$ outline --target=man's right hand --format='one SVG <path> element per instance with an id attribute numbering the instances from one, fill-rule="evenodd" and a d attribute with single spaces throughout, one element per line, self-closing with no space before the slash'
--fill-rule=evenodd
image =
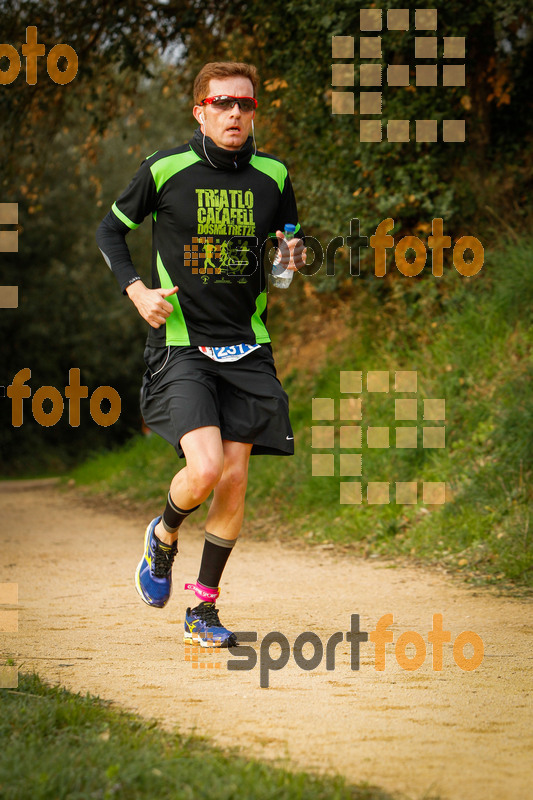
<path id="1" fill-rule="evenodd" d="M 157 289 L 148 289 L 142 281 L 138 280 L 131 284 L 126 288 L 126 292 L 136 307 L 139 313 L 143 319 L 148 322 L 150 326 L 157 329 L 163 324 L 173 311 L 173 306 L 165 298 L 177 292 L 179 287 L 175 286 L 171 289 L 155 288 Z"/>

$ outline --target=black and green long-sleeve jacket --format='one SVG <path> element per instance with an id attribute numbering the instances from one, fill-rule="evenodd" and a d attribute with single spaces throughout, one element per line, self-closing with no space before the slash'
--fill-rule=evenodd
<path id="1" fill-rule="evenodd" d="M 286 166 L 279 159 L 259 151 L 254 154 L 251 137 L 239 151 L 222 150 L 198 130 L 187 144 L 164 151 L 157 151 L 143 161 L 129 185 L 116 201 L 98 229 L 97 241 L 107 263 L 114 273 L 122 290 L 139 278 L 124 238 L 150 214 L 152 218 L 152 288 L 179 286 L 179 292 L 167 298 L 174 308 L 165 325 L 149 331 L 148 343 L 154 345 L 182 345 L 219 346 L 243 343 L 265 343 L 271 341 L 266 327 L 267 295 L 264 255 L 269 236 L 289 223 L 295 224 L 300 237 L 295 198 Z"/>

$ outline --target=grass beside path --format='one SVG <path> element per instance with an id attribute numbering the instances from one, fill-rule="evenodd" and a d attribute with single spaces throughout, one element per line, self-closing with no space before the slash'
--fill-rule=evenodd
<path id="1" fill-rule="evenodd" d="M 46 686 L 36 675 L 21 675 L 18 690 L 0 689 L 0 796 L 5 800 L 89 800 L 125 799 L 130 800 L 242 800 L 249 798 L 264 800 L 392 800 L 391 796 L 378 789 L 362 785 L 358 787 L 347 785 L 342 778 L 320 778 L 301 772 L 293 773 L 222 751 L 206 744 L 202 739 L 163 731 L 157 725 L 111 708 L 98 698 L 71 693 L 62 688 Z M 238 720 L 229 721 L 229 725 L 238 724 Z"/>

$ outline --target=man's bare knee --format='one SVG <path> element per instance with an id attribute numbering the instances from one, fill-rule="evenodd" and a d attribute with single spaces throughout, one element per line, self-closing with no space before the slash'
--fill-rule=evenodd
<path id="1" fill-rule="evenodd" d="M 218 486 L 220 491 L 225 494 L 239 496 L 244 494 L 246 490 L 248 479 L 248 467 L 251 445 L 224 441 L 224 468 Z"/>
<path id="2" fill-rule="evenodd" d="M 238 491 L 246 488 L 248 477 L 248 466 L 241 463 L 229 463 L 225 462 L 223 471 L 219 483 L 230 491 Z"/>
<path id="3" fill-rule="evenodd" d="M 206 492 L 209 493 L 218 483 L 223 473 L 223 462 L 213 459 L 202 459 L 190 466 L 189 482 L 194 486 L 202 493 Z"/>
<path id="4" fill-rule="evenodd" d="M 190 432 L 182 437 L 181 444 L 186 457 L 187 469 L 187 477 L 189 492 L 200 498 L 199 502 L 206 498 L 218 482 L 222 474 L 224 465 L 224 457 L 219 428 L 212 426 L 208 426 Z"/>

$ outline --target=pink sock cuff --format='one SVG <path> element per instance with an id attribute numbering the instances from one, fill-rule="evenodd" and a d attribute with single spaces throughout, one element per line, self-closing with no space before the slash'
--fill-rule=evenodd
<path id="1" fill-rule="evenodd" d="M 220 588 L 214 589 L 206 587 L 197 581 L 196 583 L 192 584 L 191 583 L 185 584 L 185 590 L 190 590 L 194 591 L 197 598 L 198 598 L 203 602 L 215 602 L 219 596 L 220 592 Z"/>

